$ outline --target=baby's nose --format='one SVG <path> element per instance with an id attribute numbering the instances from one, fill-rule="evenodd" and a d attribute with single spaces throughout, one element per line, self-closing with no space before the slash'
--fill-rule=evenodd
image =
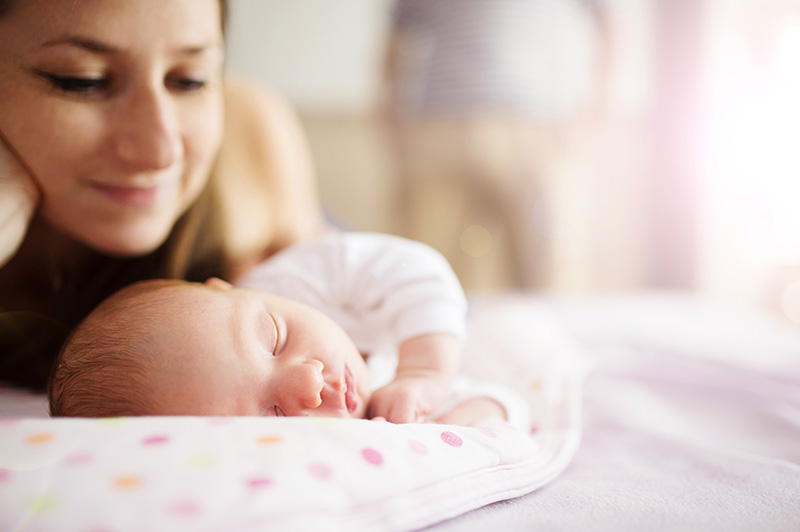
<path id="1" fill-rule="evenodd" d="M 306 360 L 296 365 L 293 372 L 289 376 L 292 381 L 289 386 L 297 400 L 301 410 L 310 409 L 315 409 L 321 406 L 322 402 L 321 392 L 325 384 L 323 374 L 324 365 L 319 360 Z"/>

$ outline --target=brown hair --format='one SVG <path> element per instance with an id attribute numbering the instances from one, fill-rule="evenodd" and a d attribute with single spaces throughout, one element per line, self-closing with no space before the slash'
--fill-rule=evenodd
<path id="1" fill-rule="evenodd" d="M 228 18 L 228 4 L 227 0 L 219 0 L 221 18 L 223 34 L 225 34 L 226 27 Z M 10 11 L 13 4 L 16 0 L 0 0 L 0 17 L 6 14 Z"/>
<path id="2" fill-rule="evenodd" d="M 175 286 L 178 281 L 152 280 L 133 284 L 117 292 L 97 307 L 71 334 L 53 366 L 48 389 L 48 398 L 51 416 L 110 417 L 141 415 L 153 410 L 147 401 L 148 391 L 152 385 L 152 373 L 157 365 L 158 339 L 163 332 L 159 330 L 159 323 L 149 318 L 150 311 L 168 304 L 170 296 L 163 288 Z"/>

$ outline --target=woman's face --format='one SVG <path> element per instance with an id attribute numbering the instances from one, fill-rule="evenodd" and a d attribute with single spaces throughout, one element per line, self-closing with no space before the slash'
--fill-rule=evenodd
<path id="1" fill-rule="evenodd" d="M 206 183 L 222 137 L 222 79 L 223 41 L 218 0 L 26 0 L 16 2 L 0 23 L 0 129 L 27 167 L 41 190 L 40 215 L 56 229 L 98 251 L 118 256 L 134 256 L 152 251 L 164 241 L 177 220 L 194 201 Z"/>

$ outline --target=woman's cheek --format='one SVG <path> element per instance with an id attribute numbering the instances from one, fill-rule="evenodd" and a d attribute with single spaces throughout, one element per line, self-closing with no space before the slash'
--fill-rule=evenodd
<path id="1" fill-rule="evenodd" d="M 185 147 L 188 166 L 193 169 L 202 169 L 201 173 L 208 174 L 221 144 L 224 125 L 222 95 L 217 88 L 212 93 L 205 95 L 197 106 L 190 106 L 183 110 L 182 117 L 183 128 L 185 133 Z"/>

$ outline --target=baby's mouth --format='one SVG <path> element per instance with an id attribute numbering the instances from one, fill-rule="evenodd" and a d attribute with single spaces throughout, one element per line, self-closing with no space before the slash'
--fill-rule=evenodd
<path id="1" fill-rule="evenodd" d="M 345 402 L 348 413 L 353 413 L 356 409 L 358 405 L 358 397 L 354 386 L 352 374 L 348 366 L 345 366 L 344 377 L 345 375 Z"/>

